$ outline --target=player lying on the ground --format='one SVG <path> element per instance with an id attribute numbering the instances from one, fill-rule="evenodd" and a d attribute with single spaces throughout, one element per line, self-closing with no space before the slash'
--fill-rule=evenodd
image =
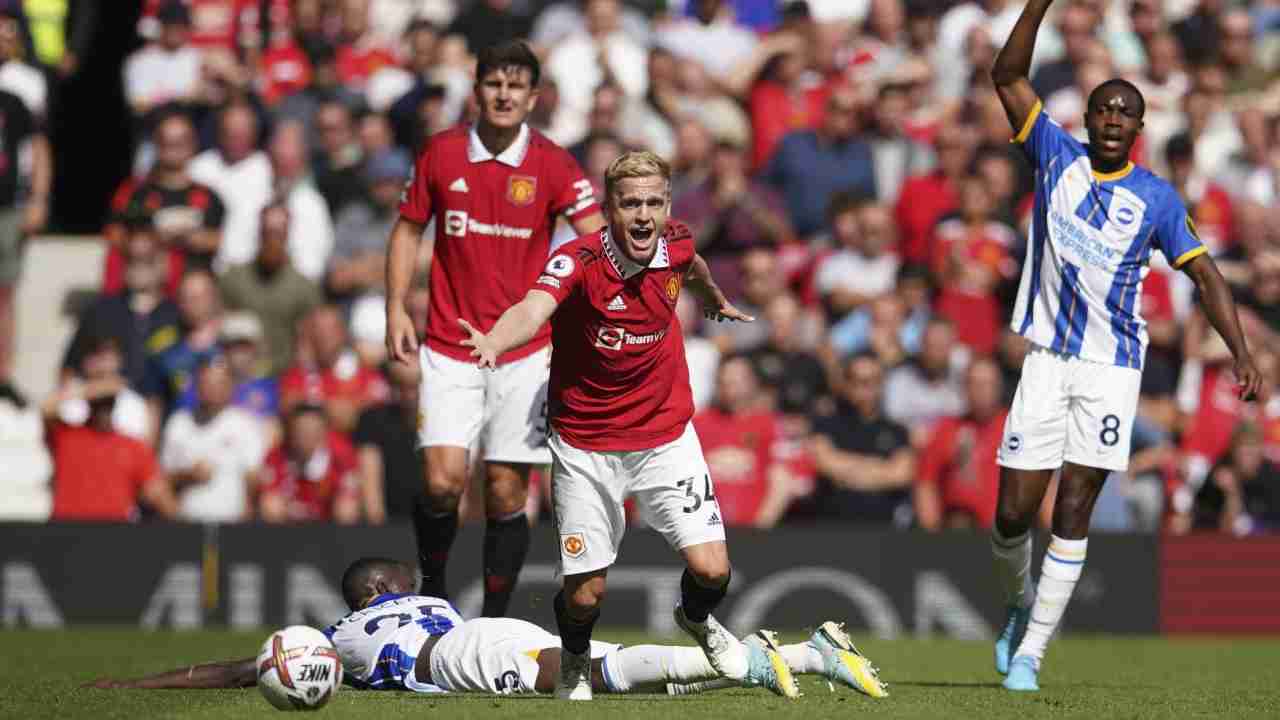
<path id="1" fill-rule="evenodd" d="M 483 618 L 465 621 L 447 600 L 412 594 L 417 582 L 412 567 L 394 560 L 367 558 L 354 562 L 342 576 L 342 593 L 352 612 L 324 631 L 334 644 L 343 663 L 345 682 L 356 689 L 508 694 L 553 692 L 558 677 L 561 651 L 559 638 L 527 621 L 502 618 Z M 668 692 L 675 694 L 712 689 L 695 683 L 724 680 L 699 647 L 648 645 L 628 646 L 592 641 L 592 686 L 602 692 Z M 759 631 L 744 643 L 753 661 L 747 681 L 714 686 L 768 685 L 771 668 L 765 653 L 778 652 L 795 672 L 816 674 L 880 698 L 888 693 L 839 625 L 828 621 L 806 643 L 778 646 L 771 631 Z M 212 689 L 253 687 L 258 681 L 256 658 L 200 664 L 133 680 L 101 679 L 89 685 L 104 689 Z M 874 682 L 853 677 L 850 667 L 866 668 Z"/>

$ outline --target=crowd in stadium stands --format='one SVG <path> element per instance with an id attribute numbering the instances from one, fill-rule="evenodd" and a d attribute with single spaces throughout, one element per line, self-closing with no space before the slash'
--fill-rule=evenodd
<path id="1" fill-rule="evenodd" d="M 139 32 L 146 39 L 121 70 L 136 129 L 136 174 L 121 181 L 106 228 L 102 292 L 81 317 L 52 397 L 29 402 L 7 385 L 0 394 L 0 488 L 11 518 L 372 523 L 407 519 L 424 482 L 416 442 L 418 370 L 386 364 L 383 253 L 416 149 L 426 136 L 473 116 L 472 71 L 476 49 L 507 39 L 528 37 L 545 67 L 533 125 L 573 153 L 601 192 L 604 167 L 625 148 L 650 148 L 673 163 L 673 216 L 685 220 L 728 295 L 758 322 L 707 326 L 685 294 L 680 307 L 701 438 L 726 523 L 759 527 L 817 521 L 927 530 L 992 524 L 997 486 L 996 449 L 1027 345 L 1007 325 L 1030 227 L 1032 178 L 987 73 L 1024 4 L 1016 0 L 194 0 L 146 0 Z M 1145 128 L 1133 157 L 1173 182 L 1234 291 L 1257 363 L 1273 384 L 1280 375 L 1280 8 L 1278 0 L 1059 0 L 1037 45 L 1032 81 L 1054 119 L 1082 138 L 1083 98 L 1102 80 L 1119 74 L 1139 85 L 1147 100 Z M 1109 480 L 1093 524 L 1101 530 L 1249 533 L 1280 529 L 1280 395 L 1252 405 L 1237 399 L 1227 349 L 1193 305 L 1193 284 L 1156 255 L 1140 298 L 1151 339 L 1129 473 Z M 15 155 L 23 137 L 39 139 L 46 92 L 15 39 L 37 24 L 11 1 L 0 15 L 0 236 L 40 229 L 48 172 Z M 409 309 L 425 316 L 428 242 Z"/>

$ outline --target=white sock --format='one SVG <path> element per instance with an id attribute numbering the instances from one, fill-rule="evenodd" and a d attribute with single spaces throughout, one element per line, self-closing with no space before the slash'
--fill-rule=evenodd
<path id="1" fill-rule="evenodd" d="M 1006 606 L 1029 607 L 1034 603 L 1035 595 L 1031 581 L 1030 570 L 1032 554 L 1032 540 L 1029 530 L 1018 537 L 1005 538 L 997 528 L 993 527 L 991 538 L 991 547 L 997 579 L 1001 593 L 1001 598 Z"/>
<path id="2" fill-rule="evenodd" d="M 1043 562 L 1041 574 L 1028 628 L 1015 656 L 1030 656 L 1039 664 L 1043 658 L 1048 642 L 1057 629 L 1083 568 L 1088 544 L 1087 538 L 1078 540 L 1065 540 L 1054 535 L 1051 540 Z"/>
<path id="3" fill-rule="evenodd" d="M 825 670 L 821 653 L 811 643 L 805 642 L 780 646 L 780 653 L 786 663 L 793 673 L 800 674 L 822 674 Z"/>
<path id="4" fill-rule="evenodd" d="M 686 684 L 720 677 L 719 673 L 712 667 L 701 648 L 681 646 L 640 645 L 626 647 L 606 655 L 602 662 L 605 685 L 610 692 L 622 693 L 652 689 L 653 685 L 662 685 L 668 682 Z"/>

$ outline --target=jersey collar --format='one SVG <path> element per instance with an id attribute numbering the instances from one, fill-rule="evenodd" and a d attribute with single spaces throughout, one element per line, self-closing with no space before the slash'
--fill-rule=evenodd
<path id="1" fill-rule="evenodd" d="M 1129 160 L 1124 167 L 1119 170 L 1109 173 L 1102 173 L 1095 170 L 1092 171 L 1093 177 L 1097 181 L 1102 182 L 1115 181 L 1123 178 L 1129 175 L 1133 170 L 1135 166 L 1133 162 Z"/>
<path id="2" fill-rule="evenodd" d="M 635 276 L 647 268 L 668 268 L 670 264 L 665 234 L 658 238 L 657 248 L 652 258 L 647 266 L 643 266 L 631 259 L 614 244 L 607 227 L 602 230 L 602 244 L 607 257 L 620 276 L 625 280 Z"/>
<path id="3" fill-rule="evenodd" d="M 477 163 L 489 160 L 493 160 L 516 169 L 522 164 L 530 144 L 531 134 L 527 123 L 522 123 L 519 133 L 510 146 L 497 155 L 492 154 L 480 139 L 475 124 L 470 128 L 467 152 L 470 163 Z"/>

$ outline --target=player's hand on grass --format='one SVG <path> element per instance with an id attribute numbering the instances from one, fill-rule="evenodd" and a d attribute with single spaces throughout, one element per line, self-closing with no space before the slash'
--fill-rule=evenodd
<path id="1" fill-rule="evenodd" d="M 1263 381 L 1261 373 L 1254 364 L 1252 357 L 1247 353 L 1235 361 L 1234 371 L 1237 382 L 1238 393 L 1241 400 L 1250 401 L 1260 398 L 1263 391 Z"/>
<path id="2" fill-rule="evenodd" d="M 464 319 L 459 318 L 458 322 L 469 335 L 467 339 L 462 340 L 461 345 L 472 348 L 471 356 L 477 359 L 477 363 L 480 368 L 496 368 L 496 360 L 498 354 L 487 336 L 476 329 Z"/>
<path id="3" fill-rule="evenodd" d="M 393 359 L 408 363 L 416 362 L 417 344 L 417 337 L 413 322 L 408 313 L 403 307 L 389 307 L 387 313 L 386 343 L 389 354 Z"/>

